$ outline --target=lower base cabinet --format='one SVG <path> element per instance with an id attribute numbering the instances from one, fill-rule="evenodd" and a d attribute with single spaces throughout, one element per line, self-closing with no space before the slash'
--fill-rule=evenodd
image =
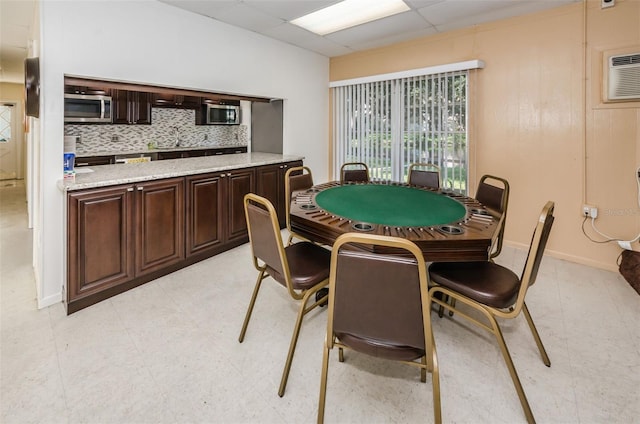
<path id="1" fill-rule="evenodd" d="M 273 205 L 277 213 L 280 226 L 282 229 L 286 224 L 286 196 L 284 188 L 285 184 L 285 175 L 288 169 L 293 167 L 302 166 L 303 161 L 295 161 L 293 162 L 283 163 L 274 165 L 270 165 L 261 167 L 256 170 L 257 179 L 256 193 L 261 196 L 267 198 Z"/>
<path id="2" fill-rule="evenodd" d="M 70 193 L 68 197 L 68 278 L 67 309 L 74 311 L 95 302 L 104 294 L 123 284 L 131 283 L 137 278 L 181 262 L 185 258 L 184 239 L 184 178 L 170 179 Z"/>
<path id="3" fill-rule="evenodd" d="M 243 201 L 245 194 L 254 191 L 254 169 L 192 176 L 186 178 L 187 192 L 187 231 L 186 235 L 187 251 L 187 257 L 198 255 L 205 255 L 210 256 L 246 242 L 248 238 Z"/>
<path id="4" fill-rule="evenodd" d="M 72 313 L 110 297 L 248 241 L 248 236 L 243 201 L 245 194 L 256 191 L 256 168 L 246 168 L 237 170 L 166 179 L 70 192 L 67 197 L 68 252 L 67 257 L 67 314 Z"/>

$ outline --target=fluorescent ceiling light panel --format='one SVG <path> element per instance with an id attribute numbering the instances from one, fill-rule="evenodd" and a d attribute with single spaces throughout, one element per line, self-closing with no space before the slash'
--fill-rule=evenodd
<path id="1" fill-rule="evenodd" d="M 400 13 L 411 9 L 401 0 L 345 0 L 341 2 L 293 20 L 289 22 L 306 29 L 319 35 L 324 35 L 365 23 Z"/>

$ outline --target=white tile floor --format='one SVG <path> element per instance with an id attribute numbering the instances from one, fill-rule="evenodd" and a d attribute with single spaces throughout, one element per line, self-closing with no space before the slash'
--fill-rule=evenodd
<path id="1" fill-rule="evenodd" d="M 278 385 L 297 309 L 277 284 L 264 284 L 244 344 L 237 339 L 256 274 L 252 267 L 247 244 L 68 316 L 61 304 L 37 311 L 35 286 L 31 266 L 31 233 L 27 230 L 23 184 L 0 181 L 1 362 L 0 423 L 288 423 L 315 422 L 316 416 L 326 309 L 310 314 L 304 322 L 285 397 L 277 397 Z M 640 423 L 640 296 L 617 274 L 545 257 L 538 282 L 529 293 L 529 305 L 552 362 L 551 368 L 544 367 L 523 317 L 503 325 L 505 336 L 536 419 L 541 423 Z M 525 422 L 520 404 L 498 348 L 492 337 L 454 319 L 435 319 L 434 328 L 440 364 L 443 414 L 444 422 Z M 421 384 L 416 369 L 351 353 L 342 365 L 333 354 L 330 361 L 326 422 L 393 423 L 432 422 L 431 384 Z M 499 262 L 518 270 L 524 260 L 524 252 L 507 247 Z"/>

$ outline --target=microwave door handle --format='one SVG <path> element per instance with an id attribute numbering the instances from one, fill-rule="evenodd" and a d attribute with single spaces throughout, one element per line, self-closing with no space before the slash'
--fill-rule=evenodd
<path id="1" fill-rule="evenodd" d="M 105 118 L 105 100 L 101 100 L 100 102 L 101 108 L 101 114 L 100 118 L 103 119 Z"/>

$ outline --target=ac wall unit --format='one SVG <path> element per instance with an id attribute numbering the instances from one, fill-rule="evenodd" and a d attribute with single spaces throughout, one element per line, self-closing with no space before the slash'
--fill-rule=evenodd
<path id="1" fill-rule="evenodd" d="M 625 55 L 613 56 L 609 57 L 608 82 L 608 100 L 640 100 L 640 53 L 634 53 Z"/>

